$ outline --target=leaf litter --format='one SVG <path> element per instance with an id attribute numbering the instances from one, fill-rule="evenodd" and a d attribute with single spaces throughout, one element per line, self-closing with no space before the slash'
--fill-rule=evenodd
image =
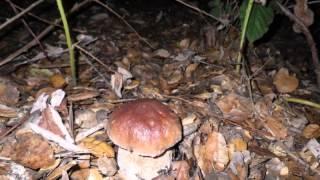
<path id="1" fill-rule="evenodd" d="M 289 66 L 271 66 L 264 68 L 265 64 L 261 63 L 256 55 L 251 54 L 253 76 L 249 77 L 245 74 L 235 74 L 231 59 L 236 59 L 237 49 L 234 43 L 239 41 L 239 33 L 232 29 L 221 39 L 222 33 L 214 26 L 201 27 L 197 21 L 202 21 L 197 17 L 188 21 L 167 15 L 168 19 L 164 21 L 163 14 L 158 14 L 156 22 L 138 13 L 129 12 L 128 20 L 139 25 L 140 30 L 147 36 L 154 49 L 140 41 L 136 34 L 132 33 L 123 25 L 100 9 L 93 8 L 84 13 L 96 15 L 86 20 L 80 16 L 76 25 L 86 29 L 82 37 L 98 37 L 85 44 L 85 49 L 104 63 L 96 62 L 81 53 L 79 59 L 89 58 L 91 65 L 81 62 L 79 66 L 79 87 L 70 86 L 70 67 L 52 66 L 65 64 L 68 60 L 58 45 L 62 42 L 48 41 L 48 53 L 55 55 L 53 61 L 43 60 L 22 67 L 14 72 L 12 76 L 0 78 L 0 144 L 0 177 L 20 177 L 24 179 L 87 179 L 127 179 L 118 168 L 119 158 L 124 165 L 132 161 L 141 161 L 145 157 L 126 157 L 122 149 L 112 142 L 105 131 L 105 125 L 112 113 L 121 105 L 138 99 L 147 98 L 157 99 L 170 108 L 179 118 L 183 127 L 183 139 L 171 148 L 170 161 L 166 167 L 159 170 L 153 179 L 176 179 L 180 180 L 195 179 L 285 179 L 301 178 L 318 179 L 320 175 L 319 158 L 320 145 L 316 139 L 320 137 L 319 110 L 308 106 L 288 103 L 285 97 L 312 97 L 308 85 L 300 83 L 305 80 Z M 304 21 L 313 21 L 313 16 L 308 9 L 302 11 L 295 6 L 295 13 L 300 13 L 305 17 Z M 146 169 L 161 166 L 150 160 L 143 163 Z M 46 56 L 39 50 L 33 58 L 42 59 Z M 147 27 L 149 23 L 161 29 Z M 195 31 L 186 26 L 194 26 Z M 13 170 L 20 169 L 22 174 Z M 171 26 L 165 26 L 168 21 Z"/>

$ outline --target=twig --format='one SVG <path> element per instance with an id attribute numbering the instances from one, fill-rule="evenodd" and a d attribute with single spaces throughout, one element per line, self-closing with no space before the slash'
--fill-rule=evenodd
<path id="1" fill-rule="evenodd" d="M 228 19 L 222 19 L 214 16 L 202 10 L 187 3 L 181 0 L 174 0 L 177 2 L 191 9 L 196 11 L 209 17 L 221 23 L 226 26 L 227 25 L 230 23 Z"/>
<path id="2" fill-rule="evenodd" d="M 45 1 L 43 0 L 39 0 L 35 2 L 30 5 L 29 7 L 22 11 L 20 13 L 9 19 L 4 23 L 0 25 L 0 31 L 5 27 L 21 17 L 25 14 L 31 10 L 35 7 L 42 3 L 43 2 Z"/>
<path id="3" fill-rule="evenodd" d="M 53 25 L 60 28 L 63 28 L 63 26 L 59 24 L 55 24 L 51 22 L 50 21 L 40 17 L 30 12 L 26 13 L 33 18 L 41 22 L 45 23 L 49 25 Z M 78 29 L 75 28 L 70 29 L 74 32 L 83 33 L 86 31 Z M 14 7 L 21 11 L 24 9 L 22 8 L 21 7 L 17 5 L 12 2 L 11 2 Z"/>
<path id="4" fill-rule="evenodd" d="M 102 6 L 108 10 L 118 18 L 127 26 L 137 35 L 139 39 L 149 46 L 150 48 L 155 49 L 150 43 L 135 30 L 132 25 L 129 24 L 125 19 L 106 4 L 103 3 L 98 0 L 93 0 L 93 1 Z"/>
<path id="5" fill-rule="evenodd" d="M 104 67 L 109 71 L 114 73 L 115 71 L 113 70 L 99 59 L 89 52 L 83 48 L 76 44 L 73 45 L 73 46 L 80 50 L 82 52 L 90 57 L 96 61 Z"/>
<path id="6" fill-rule="evenodd" d="M 317 83 L 318 87 L 320 88 L 320 68 L 319 61 L 318 52 L 315 41 L 314 40 L 309 30 L 303 22 L 298 17 L 293 14 L 285 7 L 280 3 L 278 2 L 276 2 L 279 7 L 283 12 L 286 15 L 297 24 L 299 25 L 302 31 L 306 38 L 308 44 L 311 50 L 312 58 L 312 62 L 315 69 L 314 68 L 315 75 L 316 73 Z"/>
<path id="7" fill-rule="evenodd" d="M 6 64 L 15 58 L 28 50 L 37 44 L 36 40 L 34 39 L 24 46 L 18 50 L 11 54 L 3 60 L 0 62 L 0 66 Z M 37 38 L 40 40 L 41 39 L 55 28 L 55 26 L 54 25 L 50 25 L 38 35 L 37 34 Z M 85 0 L 80 3 L 72 8 L 70 12 L 71 13 L 72 13 L 78 10 L 85 5 L 90 2 L 92 1 L 90 0 Z M 61 22 L 61 19 L 59 19 L 55 21 L 55 24 Z"/>
<path id="8" fill-rule="evenodd" d="M 21 17 L 21 20 L 25 27 L 36 41 L 40 47 L 47 59 L 49 59 L 47 52 L 46 53 L 45 49 L 42 44 L 32 30 L 28 24 L 23 17 L 22 19 Z M 9 4 L 15 13 L 18 14 L 18 12 L 16 8 L 11 1 L 12 0 L 6 0 Z"/>

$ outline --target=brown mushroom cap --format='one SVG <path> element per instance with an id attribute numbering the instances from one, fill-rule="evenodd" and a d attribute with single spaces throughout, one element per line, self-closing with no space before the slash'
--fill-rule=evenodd
<path id="1" fill-rule="evenodd" d="M 157 100 L 149 99 L 142 99 L 140 100 L 136 100 L 122 105 L 111 114 L 111 117 L 108 121 L 106 126 L 108 135 L 113 142 L 120 147 L 144 156 L 150 156 L 154 157 L 161 154 L 181 140 L 182 136 L 182 129 L 180 120 L 169 108 Z"/>

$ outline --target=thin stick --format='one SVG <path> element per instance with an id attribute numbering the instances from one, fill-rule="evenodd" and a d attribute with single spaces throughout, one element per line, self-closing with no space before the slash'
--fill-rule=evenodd
<path id="1" fill-rule="evenodd" d="M 51 22 L 50 21 L 40 17 L 30 12 L 26 13 L 33 18 L 41 22 L 45 23 L 49 25 L 53 25 L 60 28 L 63 28 L 63 26 L 58 24 L 55 24 Z M 74 32 L 83 33 L 86 31 L 78 29 L 74 28 L 71 30 Z M 24 9 L 22 8 L 21 7 L 17 5 L 12 2 L 11 2 L 14 7 L 21 11 Z"/>
<path id="2" fill-rule="evenodd" d="M 87 55 L 96 61 L 104 67 L 109 71 L 115 73 L 113 72 L 117 72 L 113 70 L 99 59 L 89 52 L 83 48 L 76 44 L 72 45 L 81 51 L 85 54 Z"/>
<path id="3" fill-rule="evenodd" d="M 187 3 L 181 0 L 174 0 L 177 2 L 191 9 L 196 11 L 209 17 L 225 25 L 228 25 L 229 24 L 229 20 L 225 19 L 222 19 L 214 16 L 202 10 Z"/>
<path id="4" fill-rule="evenodd" d="M 42 3 L 43 2 L 45 1 L 43 0 L 39 0 L 35 2 L 30 5 L 29 7 L 22 11 L 20 13 L 9 19 L 4 23 L 0 25 L 0 31 L 5 27 L 12 23 L 13 22 L 18 19 L 31 10 L 35 7 Z"/>
<path id="5" fill-rule="evenodd" d="M 318 52 L 315 41 L 314 40 L 308 28 L 298 17 L 293 14 L 285 7 L 280 3 L 278 2 L 276 2 L 279 7 L 283 12 L 286 15 L 292 20 L 299 25 L 302 31 L 306 38 L 308 44 L 310 48 L 312 55 L 312 62 L 315 69 L 314 68 L 315 75 L 316 73 L 317 83 L 318 87 L 320 87 L 320 68 L 319 61 Z"/>
<path id="6" fill-rule="evenodd" d="M 22 19 L 21 17 L 21 20 L 25 27 L 36 41 L 40 47 L 47 59 L 49 59 L 47 52 L 46 53 L 45 49 L 42 44 L 32 30 L 28 24 L 23 17 Z M 6 0 L 9 4 L 15 13 L 18 14 L 18 12 L 16 8 L 11 1 L 12 0 Z"/>
<path id="7" fill-rule="evenodd" d="M 106 4 L 103 3 L 98 0 L 93 0 L 93 1 L 102 6 L 108 10 L 118 18 L 127 26 L 137 35 L 139 39 L 149 46 L 150 48 L 155 49 L 150 43 L 135 30 L 132 25 L 129 24 L 125 19 Z"/>
<path id="8" fill-rule="evenodd" d="M 3 60 L 0 62 L 0 66 L 6 64 L 15 58 L 28 50 L 37 44 L 36 40 L 34 39 L 24 46 L 18 50 L 11 54 Z M 54 29 L 55 27 L 54 25 L 50 25 L 38 35 L 37 34 L 37 38 L 40 40 L 41 39 Z M 85 0 L 80 3 L 72 8 L 70 12 L 71 13 L 73 13 L 78 10 L 85 5 L 90 2 L 92 1 L 90 0 Z M 61 19 L 57 19 L 54 24 L 61 22 Z"/>

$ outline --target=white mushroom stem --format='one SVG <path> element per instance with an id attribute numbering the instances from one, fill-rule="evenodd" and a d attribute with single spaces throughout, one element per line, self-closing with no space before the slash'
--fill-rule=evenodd
<path id="1" fill-rule="evenodd" d="M 144 179 L 149 180 L 158 176 L 160 170 L 166 170 L 170 168 L 172 157 L 172 151 L 167 151 L 159 157 L 154 157 L 156 158 L 151 157 L 141 156 L 133 152 L 130 152 L 119 147 L 118 152 L 117 160 L 119 168 L 119 173 L 127 180 L 137 180 Z"/>

